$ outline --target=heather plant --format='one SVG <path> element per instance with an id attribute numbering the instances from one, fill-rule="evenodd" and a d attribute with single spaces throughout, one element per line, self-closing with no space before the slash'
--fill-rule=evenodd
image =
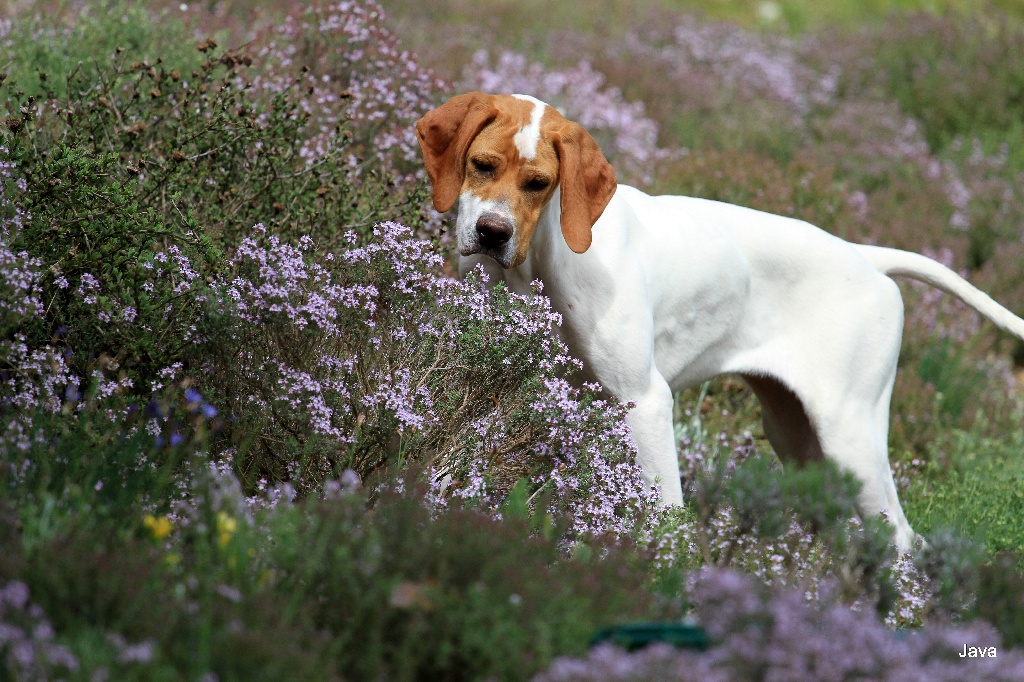
<path id="1" fill-rule="evenodd" d="M 289 14 L 281 23 L 266 30 L 255 41 L 260 58 L 266 62 L 264 72 L 254 79 L 255 87 L 277 91 L 289 82 L 296 66 L 308 71 L 309 97 L 302 102 L 314 125 L 329 136 L 339 118 L 351 120 L 353 138 L 347 159 L 349 165 L 357 166 L 366 159 L 395 171 L 399 179 L 423 178 L 419 150 L 414 130 L 415 121 L 442 101 L 447 91 L 446 84 L 417 62 L 416 56 L 401 48 L 398 39 L 387 25 L 385 11 L 373 0 L 354 2 L 317 4 Z"/>
<path id="2" fill-rule="evenodd" d="M 248 486 L 288 481 L 301 492 L 320 489 L 323 481 L 349 468 L 365 479 L 403 462 L 417 462 L 430 469 L 435 480 L 447 480 L 438 495 L 473 500 L 486 508 L 495 509 L 521 478 L 527 480 L 532 492 L 549 487 L 562 510 L 571 513 L 575 535 L 641 532 L 653 495 L 644 489 L 623 422 L 624 407 L 596 398 L 597 387 L 573 388 L 557 375 L 577 369 L 556 334 L 557 316 L 543 297 L 515 295 L 500 286 L 488 291 L 482 272 L 459 282 L 435 275 L 442 262 L 425 241 L 415 239 L 408 228 L 386 222 L 375 229 L 378 240 L 337 253 L 320 253 L 308 237 L 291 246 L 259 227 L 237 250 L 231 264 L 234 280 L 214 283 L 208 302 L 211 310 L 199 332 L 212 350 L 204 381 L 219 389 L 223 413 L 233 415 L 229 440 L 239 447 L 236 459 Z"/>
<path id="3" fill-rule="evenodd" d="M 978 457 L 961 449 L 958 456 L 979 461 L 956 471 L 983 467 L 975 477 L 941 475 L 936 464 L 918 468 L 903 485 L 907 512 L 931 543 L 918 556 L 895 556 L 888 545 L 889 527 L 879 519 L 859 520 L 854 505 L 858 486 L 853 478 L 829 465 L 780 470 L 757 447 L 751 436 L 732 441 L 724 434 L 715 435 L 707 429 L 718 422 L 698 411 L 679 429 L 684 456 L 687 506 L 681 517 L 664 521 L 654 532 L 656 559 L 655 589 L 673 595 L 687 582 L 678 573 L 701 566 L 723 566 L 741 570 L 771 585 L 798 587 L 812 600 L 817 599 L 825 581 L 831 581 L 835 596 L 862 609 L 875 609 L 889 626 L 914 626 L 940 619 L 993 612 L 1006 641 L 1016 641 L 1015 620 L 1000 608 L 999 583 L 983 598 L 977 586 L 980 575 L 994 575 L 981 545 L 968 539 L 972 535 L 986 544 L 990 551 L 1019 547 L 1019 488 L 1018 473 L 989 454 Z M 1012 584 L 1016 572 L 1003 562 L 1001 575 Z M 1015 440 L 1004 445 L 992 440 L 987 447 L 1006 447 L 1006 452 L 1016 452 Z M 946 503 L 954 493 L 960 499 Z"/>
<path id="4" fill-rule="evenodd" d="M 826 575 L 836 582 L 844 599 L 875 610 L 893 624 L 919 624 L 929 604 L 930 587 L 909 561 L 894 555 L 889 545 L 890 527 L 879 519 L 860 520 L 855 505 L 859 485 L 854 477 L 828 462 L 780 469 L 772 456 L 757 452 L 751 439 L 733 443 L 723 434 L 718 438 L 708 438 L 684 444 L 687 462 L 684 473 L 687 514 L 681 522 L 664 524 L 654 533 L 659 579 L 666 587 L 678 584 L 675 572 L 701 566 L 736 567 L 773 585 L 799 586 L 815 598 Z"/>
<path id="5" fill-rule="evenodd" d="M 487 513 L 451 503 L 443 510 L 425 502 L 422 488 L 399 480 L 380 493 L 372 510 L 367 508 L 367 494 L 351 471 L 329 485 L 324 499 L 249 505 L 229 469 L 213 466 L 206 475 L 198 471 L 175 513 L 126 514 L 122 528 L 91 524 L 84 516 L 28 549 L 20 549 L 18 534 L 5 522 L 0 578 L 16 599 L 1 612 L 11 649 L 5 660 L 10 666 L 62 666 L 87 678 L 108 675 L 123 679 L 197 678 L 212 673 L 219 679 L 322 679 L 336 675 L 398 679 L 523 679 L 546 666 L 557 653 L 582 653 L 593 630 L 601 623 L 638 617 L 654 609 L 653 596 L 643 588 L 646 563 L 626 547 L 606 546 L 603 552 L 566 557 L 556 535 L 530 537 L 527 519 L 509 516 L 502 521 Z M 26 605 L 26 594 L 40 595 L 35 606 Z"/>
<path id="6" fill-rule="evenodd" d="M 488 499 L 499 500 L 520 477 L 559 488 L 561 501 L 582 504 L 599 478 L 614 491 L 596 501 L 592 511 L 606 521 L 641 526 L 626 518 L 624 508 L 651 506 L 632 468 L 627 486 L 614 483 L 633 453 L 622 441 L 621 411 L 611 411 L 603 442 L 591 444 L 577 434 L 548 427 L 560 410 L 576 411 L 584 434 L 597 423 L 590 417 L 608 409 L 605 401 L 575 400 L 573 389 L 545 379 L 571 364 L 554 335 L 555 318 L 542 302 L 498 293 L 491 308 L 479 284 L 458 285 L 436 277 L 443 263 L 394 224 L 378 230 L 379 242 L 362 245 L 369 230 L 362 210 L 387 211 L 402 202 L 418 207 L 420 194 L 395 193 L 370 178 L 372 167 L 338 162 L 346 137 L 338 132 L 321 147 L 323 131 L 298 89 L 309 77 L 248 87 L 249 54 L 218 51 L 213 40 L 195 46 L 206 58 L 189 76 L 162 62 L 132 61 L 125 50 L 116 50 L 108 66 L 79 67 L 67 76 L 66 96 L 44 88 L 45 98 L 28 98 L 10 79 L 5 85 L 20 114 L 6 121 L 13 134 L 7 165 L 17 223 L 9 238 L 38 275 L 32 284 L 49 304 L 30 320 L 23 357 L 60 356 L 63 383 L 76 387 L 94 360 L 108 355 L 107 370 L 121 373 L 119 388 L 143 396 L 172 378 L 193 374 L 235 427 L 225 445 L 234 444 L 248 485 L 289 480 L 304 491 L 346 466 L 368 476 L 388 462 L 427 457 L 440 475 L 458 474 L 454 492 L 473 466 L 490 463 Z M 313 241 L 292 235 L 314 223 L 338 226 L 316 232 L 326 263 L 342 245 L 348 248 L 330 268 L 302 261 Z M 235 238 L 259 214 L 270 215 L 268 245 Z M 557 461 L 568 478 L 548 481 Z M 370 21 L 372 15 L 355 11 L 353 22 Z M 350 25 L 333 13 L 327 24 Z M 476 477 L 472 495 L 484 493 Z"/>
<path id="7" fill-rule="evenodd" d="M 653 646 L 634 654 L 606 645 L 595 648 L 584 658 L 559 658 L 548 670 L 533 679 L 545 682 L 599 680 L 712 680 L 733 681 L 783 679 L 962 680 L 967 679 L 1016 680 L 1024 673 L 1024 660 L 1019 651 L 1002 650 L 999 635 L 981 620 L 965 624 L 933 624 L 898 637 L 866 612 L 853 610 L 824 594 L 811 605 L 800 590 L 769 591 L 749 577 L 726 568 L 704 571 L 693 586 L 695 613 L 713 640 L 707 651 L 679 651 L 665 645 Z M 959 656 L 968 646 L 997 647 L 997 656 L 982 659 Z"/>
<path id="8" fill-rule="evenodd" d="M 198 340 L 193 334 L 206 282 L 225 267 L 223 253 L 260 218 L 284 235 L 320 224 L 323 243 L 336 244 L 343 228 L 369 231 L 370 217 L 377 209 L 419 215 L 422 194 L 395 191 L 370 170 L 355 179 L 341 159 L 345 138 L 339 131 L 316 158 L 308 158 L 304 145 L 309 133 L 297 81 L 266 100 L 257 97 L 240 72 L 252 58 L 239 54 L 213 54 L 214 43 L 206 40 L 197 47 L 210 58 L 186 76 L 171 64 L 133 60 L 125 50 L 118 48 L 107 65 L 79 66 L 66 77 L 66 96 L 46 89 L 44 98 L 27 97 L 9 78 L 3 87 L 18 115 L 8 118 L 7 184 L 21 188 L 6 200 L 18 210 L 19 229 L 9 231 L 9 248 L 36 260 L 45 313 L 22 331 L 30 353 L 55 341 L 74 352 L 68 364 L 79 377 L 87 363 L 105 354 L 112 357 L 139 389 L 146 392 L 164 368 L 185 361 Z"/>

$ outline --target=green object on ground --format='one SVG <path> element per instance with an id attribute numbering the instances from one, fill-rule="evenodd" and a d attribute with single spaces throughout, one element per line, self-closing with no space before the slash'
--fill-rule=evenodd
<path id="1" fill-rule="evenodd" d="M 705 630 L 697 625 L 678 622 L 648 622 L 644 623 L 633 623 L 602 628 L 591 639 L 591 647 L 603 643 L 610 643 L 630 651 L 634 651 L 655 643 L 667 643 L 679 648 L 705 651 L 710 646 L 710 639 Z"/>

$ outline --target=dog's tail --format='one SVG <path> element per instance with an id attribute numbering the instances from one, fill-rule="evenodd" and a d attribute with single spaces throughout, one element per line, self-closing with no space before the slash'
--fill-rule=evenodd
<path id="1" fill-rule="evenodd" d="M 928 284 L 957 297 L 993 322 L 1001 329 L 1024 340 L 1024 320 L 1014 314 L 945 266 L 930 258 L 914 253 L 895 249 L 865 245 L 857 245 L 863 256 L 879 271 L 886 275 L 907 277 Z"/>

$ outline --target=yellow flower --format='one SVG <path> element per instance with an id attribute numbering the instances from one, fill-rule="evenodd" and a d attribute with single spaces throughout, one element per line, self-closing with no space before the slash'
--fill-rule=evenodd
<path id="1" fill-rule="evenodd" d="M 276 577 L 276 572 L 272 569 L 268 568 L 263 571 L 258 580 L 258 586 L 261 588 L 265 587 L 273 581 Z"/>
<path id="2" fill-rule="evenodd" d="M 167 537 L 170 533 L 172 529 L 172 523 L 169 518 L 165 516 L 155 517 L 152 515 L 147 515 L 143 520 L 143 525 L 151 531 L 153 535 L 157 540 L 161 540 Z"/>
<path id="3" fill-rule="evenodd" d="M 218 540 L 221 547 L 226 546 L 237 529 L 237 520 L 226 513 L 226 512 L 222 511 L 217 513 L 217 530 L 219 535 Z"/>

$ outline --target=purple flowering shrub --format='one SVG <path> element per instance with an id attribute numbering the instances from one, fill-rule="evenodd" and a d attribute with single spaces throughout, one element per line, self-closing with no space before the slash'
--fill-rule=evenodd
<path id="1" fill-rule="evenodd" d="M 59 263 L 44 269 L 48 252 L 39 257 L 13 248 L 30 246 L 25 234 L 35 217 L 21 206 L 31 186 L 22 178 L 14 177 L 17 168 L 9 163 L 0 176 L 0 234 L 0 261 L 3 267 L 0 307 L 6 340 L 0 344 L 0 411 L 5 417 L 2 446 L 16 461 L 20 452 L 27 458 L 3 474 L 20 485 L 39 473 L 44 477 L 68 464 L 70 479 L 82 473 L 74 459 L 46 463 L 48 438 L 75 438 L 76 429 L 99 429 L 93 439 L 100 444 L 120 430 L 127 437 L 143 431 L 153 437 L 169 438 L 166 410 L 155 408 L 165 398 L 164 389 L 182 380 L 182 362 L 172 362 L 150 374 L 148 385 L 139 381 L 138 358 L 126 358 L 126 346 L 133 339 L 144 349 L 153 341 L 153 316 L 142 316 L 120 298 L 126 291 L 124 283 L 98 269 L 98 277 L 77 267 L 94 257 L 87 253 L 81 261 L 73 243 Z M 163 339 L 171 329 L 163 316 L 176 311 L 182 318 L 173 322 L 189 324 L 189 312 L 198 309 L 202 298 L 190 260 L 173 244 L 138 261 L 139 287 L 133 293 L 146 303 L 162 295 L 161 323 L 157 330 Z M 137 475 L 155 462 L 142 458 L 122 473 Z M 191 324 L 182 331 L 185 342 L 195 341 Z M 102 490 L 104 473 L 96 473 L 96 492 Z M 64 497 L 68 492 L 56 488 L 53 493 Z M 169 352 L 162 361 L 174 360 L 174 352 Z M 140 409 L 140 401 L 154 409 Z"/>
<path id="2" fill-rule="evenodd" d="M 415 56 L 402 48 L 397 37 L 389 28 L 383 8 L 372 0 L 361 0 L 312 5 L 289 13 L 280 24 L 268 28 L 255 38 L 254 49 L 266 66 L 253 81 L 255 87 L 275 91 L 287 88 L 298 66 L 304 70 L 303 82 L 310 94 L 302 103 L 317 130 L 308 146 L 311 160 L 320 156 L 319 146 L 332 136 L 339 118 L 350 119 L 352 141 L 345 162 L 353 168 L 359 168 L 368 159 L 371 167 L 381 166 L 394 170 L 399 179 L 423 178 L 419 148 L 413 127 L 416 120 L 440 103 L 447 92 L 446 84 L 418 62 Z"/>
<path id="3" fill-rule="evenodd" d="M 324 224 L 321 240 L 329 245 L 340 239 L 344 226 L 366 233 L 377 210 L 393 211 L 398 217 L 422 215 L 423 189 L 396 191 L 381 174 L 351 175 L 343 163 L 344 135 L 337 135 L 317 163 L 307 164 L 302 145 L 311 133 L 296 83 L 266 98 L 246 84 L 244 71 L 251 58 L 240 53 L 218 53 L 209 40 L 197 46 L 206 61 L 185 76 L 171 63 L 139 61 L 120 49 L 106 63 L 79 67 L 68 76 L 64 93 L 44 89 L 43 97 L 28 97 L 11 78 L 1 84 L 5 94 L 21 108 L 5 122 L 11 133 L 3 150 L 7 248 L 38 270 L 38 297 L 47 303 L 20 328 L 26 358 L 42 354 L 60 355 L 79 382 L 98 358 L 108 356 L 112 366 L 143 400 L 168 366 L 198 362 L 196 324 L 205 299 L 203 289 L 225 265 L 224 251 L 234 249 L 238 236 L 263 219 L 282 235 Z"/>
<path id="4" fill-rule="evenodd" d="M 1 437 L 6 446 L 27 450 L 31 442 L 31 413 L 41 408 L 55 413 L 63 404 L 63 390 L 73 379 L 63 354 L 51 348 L 33 348 L 27 343 L 26 328 L 41 318 L 45 310 L 39 283 L 43 261 L 23 250 L 15 252 L 10 244 L 23 228 L 26 212 L 11 199 L 11 193 L 22 191 L 27 187 L 24 179 L 13 180 L 12 164 L 0 161 L 0 326 L 4 337 L 0 344 L 0 412 L 6 417 Z M 7 149 L 0 147 L 0 154 Z"/>
<path id="5" fill-rule="evenodd" d="M 738 569 L 773 587 L 800 588 L 809 600 L 817 599 L 826 584 L 833 585 L 846 603 L 877 612 L 891 626 L 912 626 L 925 621 L 936 606 L 934 591 L 956 583 L 948 575 L 934 585 L 929 576 L 947 570 L 953 560 L 964 554 L 935 553 L 933 571 L 921 571 L 909 555 L 897 556 L 889 544 L 891 528 L 878 519 L 861 520 L 854 506 L 859 485 L 852 476 L 827 463 L 782 470 L 773 457 L 758 451 L 750 435 L 732 442 L 724 433 L 712 439 L 695 420 L 682 430 L 684 494 L 687 505 L 680 518 L 667 518 L 652 532 L 657 576 L 669 590 L 675 589 L 679 574 L 700 566 Z"/>
<path id="6" fill-rule="evenodd" d="M 454 496 L 495 510 L 520 478 L 534 490 L 549 489 L 562 512 L 569 512 L 575 535 L 638 532 L 655 499 L 642 485 L 623 418 L 625 408 L 596 397 L 597 386 L 576 390 L 559 376 L 575 368 L 557 336 L 558 319 L 542 296 L 517 296 L 500 287 L 488 291 L 482 272 L 461 282 L 436 275 L 442 259 L 403 226 L 385 222 L 375 229 L 376 239 L 360 247 L 353 232 L 350 249 L 322 254 L 308 237 L 291 246 L 259 227 L 239 245 L 231 262 L 232 277 L 211 286 L 210 313 L 200 332 L 209 346 L 204 381 L 219 397 L 222 413 L 232 415 L 230 440 L 238 446 L 238 465 L 250 485 L 267 486 L 286 480 L 300 492 L 322 489 L 323 482 L 350 468 L 363 480 L 412 460 L 431 470 L 439 505 Z"/>
<path id="7" fill-rule="evenodd" d="M 68 648 L 54 641 L 55 630 L 47 620 L 41 608 L 30 600 L 30 591 L 25 583 L 18 581 L 4 581 L 0 591 L 0 668 L 7 679 L 28 679 L 44 681 L 62 679 L 64 674 L 77 672 L 79 665 L 78 660 Z"/>
<path id="8" fill-rule="evenodd" d="M 981 620 L 965 624 L 931 624 L 913 632 L 893 633 L 868 612 L 853 610 L 823 590 L 816 602 L 810 604 L 801 590 L 769 590 L 750 577 L 729 569 L 710 569 L 700 573 L 691 590 L 695 617 L 706 629 L 713 643 L 706 651 L 681 651 L 659 644 L 631 654 L 607 644 L 594 648 L 585 658 L 558 658 L 548 670 L 533 679 L 538 682 L 554 682 L 676 680 L 680 682 L 714 680 L 734 682 L 761 680 L 947 680 L 951 682 L 968 679 L 1017 680 L 1024 674 L 1024 653 L 1003 649 L 998 632 Z M 960 657 L 967 647 L 996 648 L 996 657 Z"/>
<path id="9" fill-rule="evenodd" d="M 328 72 L 381 94 L 381 73 L 409 79 L 407 118 L 425 110 L 426 73 L 388 37 L 374 5 L 344 4 L 310 11 L 284 29 L 267 53 L 221 52 L 209 38 L 195 45 L 204 60 L 188 74 L 161 59 L 141 60 L 120 48 L 105 62 L 74 68 L 59 91 L 40 78 L 41 96 L 26 95 L 11 78 L 2 87 L 19 112 L 4 122 L 12 134 L 5 152 L 5 229 L 12 306 L 31 300 L 13 324 L 22 333 L 9 345 L 6 403 L 13 409 L 77 410 L 94 385 L 99 399 L 124 398 L 124 410 L 188 376 L 231 424 L 219 448 L 235 453 L 249 490 L 288 481 L 304 493 L 346 468 L 368 477 L 391 464 L 419 460 L 445 482 L 443 495 L 461 494 L 494 509 L 519 478 L 548 489 L 579 523 L 574 532 L 626 532 L 643 524 L 628 512 L 649 508 L 622 423 L 623 409 L 563 383 L 572 365 L 554 330 L 558 320 L 542 298 L 487 292 L 479 280 L 458 283 L 438 276 L 443 261 L 394 223 L 371 235 L 368 218 L 379 213 L 419 216 L 423 187 L 395 195 L 385 177 L 393 157 L 350 166 L 345 155 L 362 144 L 342 129 L 322 127 L 339 101 L 318 96 L 309 71 L 284 82 L 288 53 L 312 60 L 325 91 L 332 87 Z M 383 116 L 387 103 L 367 94 L 350 126 L 364 132 Z M 262 217 L 270 234 L 236 240 Z M 316 226 L 317 256 L 302 229 Z M 382 150 L 385 128 L 371 136 Z M 401 117 L 386 124 L 406 128 Z"/>

